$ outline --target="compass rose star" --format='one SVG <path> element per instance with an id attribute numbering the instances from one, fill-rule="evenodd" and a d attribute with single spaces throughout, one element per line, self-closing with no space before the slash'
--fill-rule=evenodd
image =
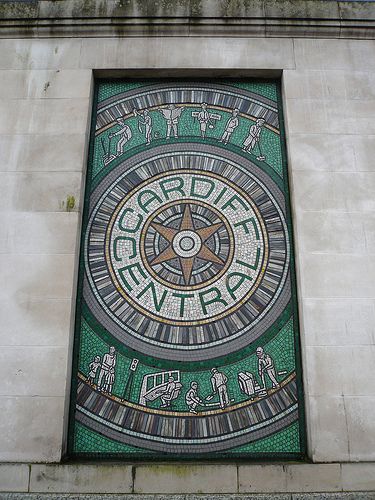
<path id="1" fill-rule="evenodd" d="M 157 256 L 149 263 L 153 266 L 165 262 L 172 259 L 179 259 L 180 265 L 186 285 L 189 285 L 191 278 L 196 257 L 197 258 L 223 266 L 225 262 L 209 249 L 206 243 L 208 239 L 218 231 L 223 226 L 223 222 L 216 223 L 202 228 L 195 229 L 190 205 L 186 203 L 180 225 L 178 229 L 167 227 L 155 222 L 151 222 L 151 226 L 168 242 L 168 246 Z"/>

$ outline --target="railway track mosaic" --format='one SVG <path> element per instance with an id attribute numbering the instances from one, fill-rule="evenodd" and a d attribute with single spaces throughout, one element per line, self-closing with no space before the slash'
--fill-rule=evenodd
<path id="1" fill-rule="evenodd" d="M 272 81 L 122 81 L 97 81 L 86 190 L 78 292 L 69 443 L 69 455 L 85 457 L 181 458 L 304 457 L 303 395 L 299 359 L 298 324 L 287 171 L 278 82 Z"/>

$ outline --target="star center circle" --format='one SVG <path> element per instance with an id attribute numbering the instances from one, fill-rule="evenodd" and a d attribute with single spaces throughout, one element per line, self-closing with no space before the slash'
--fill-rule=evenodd
<path id="1" fill-rule="evenodd" d="M 177 233 L 173 239 L 172 245 L 173 249 L 178 256 L 184 258 L 188 258 L 196 256 L 200 252 L 202 245 L 201 239 L 197 233 L 191 230 L 184 230 Z"/>

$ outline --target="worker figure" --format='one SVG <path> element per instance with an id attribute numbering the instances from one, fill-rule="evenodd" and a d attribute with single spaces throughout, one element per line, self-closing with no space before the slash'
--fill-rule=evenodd
<path id="1" fill-rule="evenodd" d="M 255 124 L 251 126 L 249 130 L 249 134 L 246 138 L 243 144 L 243 150 L 248 152 L 250 153 L 260 141 L 260 138 L 261 130 L 266 121 L 262 118 L 258 118 L 260 119 L 257 119 Z"/>
<path id="2" fill-rule="evenodd" d="M 263 347 L 258 347 L 256 350 L 256 354 L 258 358 L 258 372 L 263 384 L 263 389 L 266 389 L 265 376 L 266 372 L 272 383 L 272 387 L 275 388 L 280 386 L 276 379 L 275 369 L 273 360 L 270 355 L 265 353 Z"/>
<path id="3" fill-rule="evenodd" d="M 165 119 L 167 123 L 167 131 L 166 138 L 169 139 L 171 135 L 171 131 L 173 131 L 174 137 L 177 138 L 178 136 L 178 121 L 181 115 L 184 108 L 183 106 L 177 107 L 173 104 L 169 104 L 167 108 L 159 108 L 159 110 Z"/>
<path id="4" fill-rule="evenodd" d="M 201 137 L 205 139 L 207 126 L 208 124 L 212 129 L 213 125 L 211 121 L 209 111 L 207 111 L 207 106 L 206 102 L 201 104 L 202 111 L 199 112 L 196 117 L 200 125 Z"/>
<path id="5" fill-rule="evenodd" d="M 97 371 L 101 364 L 100 360 L 100 356 L 95 356 L 93 360 L 89 365 L 89 372 L 87 380 L 90 385 L 94 386 L 96 375 Z"/>
<path id="6" fill-rule="evenodd" d="M 101 368 L 99 375 L 98 384 L 98 390 L 101 391 L 106 392 L 106 390 L 110 386 L 111 390 L 114 382 L 115 369 L 116 361 L 116 356 L 115 349 L 112 345 L 109 349 L 109 353 L 106 353 L 103 357 Z M 106 377 L 110 373 L 111 376 Z"/>
<path id="7" fill-rule="evenodd" d="M 162 402 L 161 408 L 170 407 L 171 405 L 171 400 L 173 399 L 173 395 L 176 388 L 176 384 L 173 377 L 171 375 L 168 379 L 168 383 L 165 390 L 161 395 L 160 398 Z"/>
<path id="8" fill-rule="evenodd" d="M 117 144 L 116 151 L 116 155 L 119 156 L 124 153 L 124 148 L 126 143 L 131 139 L 132 135 L 132 134 L 131 130 L 129 126 L 125 124 L 125 122 L 124 118 L 118 118 L 116 121 L 121 127 L 118 131 L 113 133 L 109 134 L 109 138 L 111 139 L 116 136 L 120 136 L 120 138 Z"/>
<path id="9" fill-rule="evenodd" d="M 220 406 L 222 409 L 226 408 L 229 404 L 229 399 L 227 391 L 227 378 L 225 374 L 220 372 L 215 368 L 211 368 L 211 382 L 213 390 L 213 393 L 218 393 L 220 402 Z"/>
<path id="10" fill-rule="evenodd" d="M 220 141 L 226 144 L 228 143 L 232 134 L 239 124 L 239 120 L 238 118 L 239 110 L 235 108 L 232 112 L 232 115 L 228 120 L 226 124 L 224 132 Z"/>
<path id="11" fill-rule="evenodd" d="M 185 396 L 185 401 L 187 405 L 189 408 L 190 413 L 192 413 L 197 414 L 197 413 L 196 409 L 199 404 L 203 404 L 203 401 L 199 398 L 198 393 L 198 384 L 196 381 L 192 381 L 190 387 Z"/>
<path id="12" fill-rule="evenodd" d="M 140 112 L 135 109 L 134 108 L 133 112 L 135 116 L 139 116 L 138 127 L 139 131 L 142 132 L 142 126 L 146 127 L 145 128 L 144 133 L 145 133 L 146 143 L 148 146 L 151 142 L 152 136 L 152 119 L 148 110 L 146 109 L 142 112 L 143 111 Z"/>

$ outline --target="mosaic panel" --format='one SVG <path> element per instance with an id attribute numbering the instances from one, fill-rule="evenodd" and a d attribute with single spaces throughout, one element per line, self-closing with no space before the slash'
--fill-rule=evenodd
<path id="1" fill-rule="evenodd" d="M 77 308 L 69 445 L 71 456 L 91 457 L 178 458 L 281 457 L 300 458 L 304 456 L 303 402 L 299 360 L 298 329 L 287 176 L 278 81 L 97 81 L 85 201 Z"/>

